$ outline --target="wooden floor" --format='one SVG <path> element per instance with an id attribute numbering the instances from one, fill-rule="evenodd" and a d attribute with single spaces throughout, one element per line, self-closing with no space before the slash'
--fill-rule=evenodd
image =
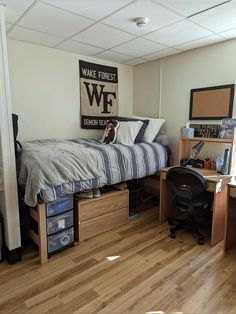
<path id="1" fill-rule="evenodd" d="M 236 249 L 223 256 L 222 243 L 211 248 L 208 243 L 200 247 L 190 233 L 179 232 L 176 239 L 171 239 L 168 235 L 168 224 L 158 226 L 156 209 L 151 208 L 134 221 L 113 231 L 104 234 L 83 242 L 52 257 L 46 265 L 40 266 L 36 250 L 31 250 L 23 256 L 23 261 L 12 266 L 8 266 L 5 262 L 0 264 L 0 313 L 141 313 L 157 311 L 170 312 L 199 313 L 236 313 Z"/>

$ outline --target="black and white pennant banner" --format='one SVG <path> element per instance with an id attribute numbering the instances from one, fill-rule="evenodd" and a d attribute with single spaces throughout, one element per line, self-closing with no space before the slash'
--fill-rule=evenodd
<path id="1" fill-rule="evenodd" d="M 118 114 L 118 73 L 117 68 L 103 65 L 86 62 L 79 60 L 80 74 L 80 88 L 81 122 L 81 127 L 84 128 L 99 129 L 105 127 L 107 120 L 116 117 Z"/>

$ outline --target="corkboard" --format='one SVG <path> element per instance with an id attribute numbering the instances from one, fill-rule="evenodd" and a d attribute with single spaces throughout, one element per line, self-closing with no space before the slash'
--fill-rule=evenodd
<path id="1" fill-rule="evenodd" d="M 232 112 L 234 92 L 234 84 L 230 84 L 232 85 L 228 85 L 220 86 L 195 89 L 191 90 L 190 109 L 189 120 L 210 120 L 226 118 L 232 118 Z"/>

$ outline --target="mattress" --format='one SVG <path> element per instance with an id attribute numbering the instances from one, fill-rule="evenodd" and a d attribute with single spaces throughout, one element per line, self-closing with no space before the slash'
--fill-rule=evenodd
<path id="1" fill-rule="evenodd" d="M 57 149 L 50 149 L 50 158 L 43 160 L 46 156 L 46 150 L 41 148 L 47 146 L 50 141 L 45 140 L 23 143 L 23 152 L 21 157 L 19 183 L 29 193 L 25 193 L 25 203 L 30 206 L 34 206 L 39 202 L 50 202 L 58 199 L 64 195 L 101 187 L 148 176 L 157 172 L 162 168 L 166 166 L 167 160 L 167 153 L 165 147 L 157 143 L 141 143 L 131 146 L 127 146 L 120 144 L 111 144 L 105 145 L 95 140 L 76 139 L 69 141 L 59 141 L 53 142 Z M 63 150 L 63 155 L 64 161 L 62 168 L 62 161 L 59 167 L 55 166 L 55 160 L 58 160 L 58 155 L 61 159 L 61 154 L 58 154 L 58 150 Z M 69 143 L 74 149 L 65 150 L 63 146 Z M 35 153 L 40 148 L 43 153 L 39 156 Z M 73 168 L 70 170 L 72 162 Z M 33 178 L 30 178 L 34 172 Z M 56 170 L 59 172 L 57 176 Z M 26 151 L 24 154 L 24 147 Z M 83 170 L 81 175 L 81 169 Z"/>

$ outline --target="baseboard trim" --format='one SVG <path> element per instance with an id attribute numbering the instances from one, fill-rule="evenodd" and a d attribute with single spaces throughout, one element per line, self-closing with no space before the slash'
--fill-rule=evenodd
<path id="1" fill-rule="evenodd" d="M 8 249 L 7 246 L 4 246 L 3 249 L 3 255 L 4 257 L 10 265 L 12 265 L 22 260 L 21 251 L 21 247 L 11 250 Z"/>

